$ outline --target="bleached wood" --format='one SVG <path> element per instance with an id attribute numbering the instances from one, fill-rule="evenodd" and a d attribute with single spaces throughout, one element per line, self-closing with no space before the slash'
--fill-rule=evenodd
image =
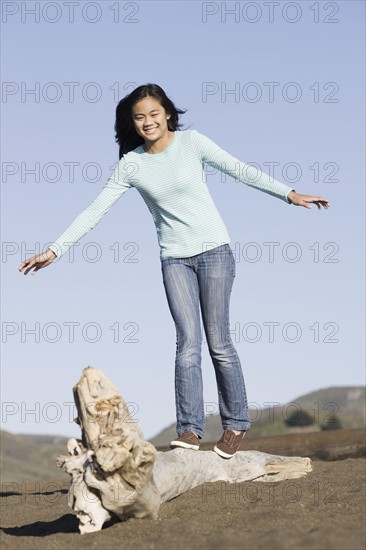
<path id="1" fill-rule="evenodd" d="M 68 454 L 59 456 L 56 464 L 71 475 L 68 503 L 79 519 L 79 529 L 82 534 L 100 530 L 105 522 L 113 516 L 121 520 L 148 517 L 157 519 L 161 503 L 169 500 L 195 487 L 209 482 L 224 481 L 232 483 L 247 481 L 277 481 L 302 477 L 313 469 L 310 458 L 277 456 L 257 451 L 239 451 L 229 460 L 221 458 L 213 451 L 197 451 L 178 448 L 167 452 L 158 452 L 153 445 L 145 440 L 137 422 L 132 421 L 127 405 L 113 384 L 98 368 L 86 367 L 73 390 L 78 416 L 75 420 L 81 427 L 82 440 L 70 439 L 67 445 Z"/>

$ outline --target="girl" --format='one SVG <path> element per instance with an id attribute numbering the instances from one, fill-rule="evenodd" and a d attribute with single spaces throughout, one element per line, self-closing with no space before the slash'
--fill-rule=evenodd
<path id="1" fill-rule="evenodd" d="M 177 108 L 158 84 L 147 84 L 138 87 L 117 104 L 115 121 L 116 140 L 119 144 L 119 162 L 99 195 L 69 226 L 59 238 L 44 252 L 22 262 L 17 269 L 25 274 L 34 268 L 32 275 L 50 264 L 90 231 L 129 188 L 135 187 L 146 203 L 154 219 L 160 251 L 162 277 L 169 308 L 176 327 L 175 386 L 177 437 L 170 446 L 198 450 L 204 434 L 204 409 L 201 364 L 201 314 L 210 355 L 215 371 L 223 435 L 213 448 L 222 458 L 231 458 L 237 450 L 246 432 L 250 427 L 246 390 L 240 360 L 229 333 L 229 303 L 235 272 L 235 260 L 229 244 L 230 240 L 226 227 L 213 201 L 205 181 L 204 162 L 248 185 L 279 198 L 289 204 L 311 208 L 311 203 L 328 208 L 328 200 L 319 196 L 303 195 L 262 173 L 258 179 L 257 170 L 236 159 L 197 130 L 180 130 L 179 115 L 186 112 Z"/>

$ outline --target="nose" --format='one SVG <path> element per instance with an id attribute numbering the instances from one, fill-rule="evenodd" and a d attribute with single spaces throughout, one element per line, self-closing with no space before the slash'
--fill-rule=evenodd
<path id="1" fill-rule="evenodd" d="M 152 125 L 153 127 L 153 122 L 151 118 L 151 120 L 147 119 L 144 124 L 144 128 L 147 129 L 151 127 Z"/>

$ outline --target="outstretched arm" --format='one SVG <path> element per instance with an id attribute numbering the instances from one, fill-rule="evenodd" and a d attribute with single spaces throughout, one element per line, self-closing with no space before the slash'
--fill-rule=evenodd
<path id="1" fill-rule="evenodd" d="M 106 184 L 98 195 L 81 214 L 80 213 L 67 228 L 49 247 L 59 258 L 73 245 L 88 233 L 92 229 L 97 225 L 102 218 L 111 208 L 117 201 L 131 186 L 128 180 L 128 176 L 123 157 L 116 166 Z"/>
<path id="2" fill-rule="evenodd" d="M 258 169 L 239 160 L 221 148 L 213 141 L 196 130 L 191 130 L 190 133 L 191 142 L 199 157 L 202 161 L 246 184 L 259 190 L 277 197 L 289 204 L 293 204 L 310 208 L 313 201 L 320 210 L 320 204 L 326 208 L 329 206 L 328 200 L 323 197 L 307 195 L 303 195 L 296 193 L 295 189 L 284 184 L 271 177 L 263 172 L 258 173 Z"/>
<path id="3" fill-rule="evenodd" d="M 56 257 L 60 257 L 73 245 L 89 232 L 101 219 L 124 193 L 132 186 L 129 180 L 125 159 L 122 158 L 114 169 L 112 174 L 99 194 L 82 213 L 78 215 L 62 234 L 49 247 L 46 251 L 25 260 L 18 267 L 18 271 L 27 274 L 32 270 L 32 275 L 51 264 Z"/>

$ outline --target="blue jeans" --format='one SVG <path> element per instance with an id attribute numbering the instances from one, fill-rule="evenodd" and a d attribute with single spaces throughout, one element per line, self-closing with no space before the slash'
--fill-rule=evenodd
<path id="1" fill-rule="evenodd" d="M 230 296 L 235 275 L 235 259 L 228 243 L 193 256 L 185 258 L 168 258 L 161 261 L 163 281 L 169 307 L 176 329 L 175 389 L 177 425 L 176 430 L 178 435 L 185 431 L 195 431 L 201 438 L 204 436 L 205 418 L 201 364 L 201 346 L 202 340 L 200 318 L 200 308 L 209 352 L 214 366 L 218 392 L 219 410 L 223 429 L 247 430 L 250 426 L 245 385 L 239 357 L 230 336 L 229 309 Z"/>

